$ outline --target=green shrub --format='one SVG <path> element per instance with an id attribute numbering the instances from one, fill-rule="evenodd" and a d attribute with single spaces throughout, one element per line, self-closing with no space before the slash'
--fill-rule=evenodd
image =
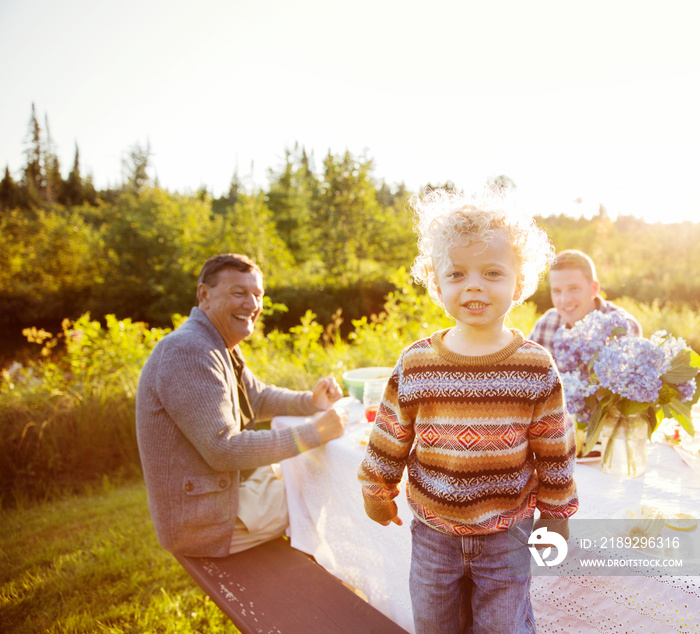
<path id="1" fill-rule="evenodd" d="M 148 328 L 145 324 L 108 316 L 104 327 L 87 314 L 74 321 L 64 320 L 61 333 L 54 335 L 43 330 L 27 329 L 24 334 L 31 341 L 42 345 L 42 361 L 22 366 L 17 364 L 3 371 L 0 386 L 0 500 L 3 505 L 13 501 L 7 496 L 49 496 L 56 492 L 79 489 L 82 484 L 104 474 L 131 473 L 139 471 L 134 426 L 134 401 L 140 369 L 156 343 L 167 331 Z"/>

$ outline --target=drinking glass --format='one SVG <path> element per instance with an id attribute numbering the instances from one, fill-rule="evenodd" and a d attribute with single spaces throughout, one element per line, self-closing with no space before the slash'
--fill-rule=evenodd
<path id="1" fill-rule="evenodd" d="M 384 391 L 388 382 L 387 379 L 374 379 L 365 381 L 363 392 L 363 403 L 365 411 L 365 417 L 368 423 L 373 423 L 376 417 L 378 409 L 383 397 Z"/>

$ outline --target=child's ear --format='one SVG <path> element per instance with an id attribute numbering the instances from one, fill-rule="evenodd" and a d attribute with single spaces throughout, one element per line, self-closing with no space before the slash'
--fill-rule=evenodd
<path id="1" fill-rule="evenodd" d="M 519 283 L 516 287 L 513 297 L 513 301 L 515 302 L 519 301 L 522 296 L 522 289 L 520 284 Z"/>

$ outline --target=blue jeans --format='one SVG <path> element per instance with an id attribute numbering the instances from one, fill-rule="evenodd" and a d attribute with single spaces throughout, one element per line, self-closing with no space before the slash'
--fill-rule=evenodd
<path id="1" fill-rule="evenodd" d="M 509 530 L 487 535 L 458 536 L 441 533 L 413 518 L 411 526 L 412 536 L 412 553 L 410 575 L 410 589 L 416 634 L 453 634 L 468 633 L 516 634 L 536 632 L 533 612 L 530 600 L 530 554 L 527 542 L 534 521 L 528 520 Z"/>

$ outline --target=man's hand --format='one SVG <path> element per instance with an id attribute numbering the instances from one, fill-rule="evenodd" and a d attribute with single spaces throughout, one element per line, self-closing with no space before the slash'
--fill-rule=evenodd
<path id="1" fill-rule="evenodd" d="M 312 402 L 315 407 L 320 410 L 327 410 L 331 407 L 333 403 L 340 399 L 343 395 L 342 391 L 334 377 L 327 377 L 319 380 L 313 390 Z"/>
<path id="2" fill-rule="evenodd" d="M 343 412 L 339 412 L 334 409 L 329 409 L 313 421 L 318 430 L 322 443 L 341 437 L 344 433 L 347 415 Z"/>

